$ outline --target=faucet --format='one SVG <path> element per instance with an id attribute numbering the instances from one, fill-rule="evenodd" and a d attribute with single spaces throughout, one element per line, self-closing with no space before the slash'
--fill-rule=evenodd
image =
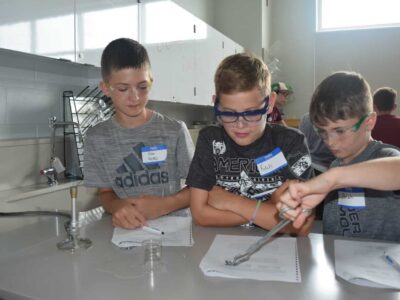
<path id="1" fill-rule="evenodd" d="M 47 182 L 49 186 L 57 185 L 58 181 L 57 180 L 57 175 L 56 171 L 53 167 L 50 167 L 40 170 L 40 174 L 43 175 L 45 175 L 47 178 Z"/>
<path id="2" fill-rule="evenodd" d="M 59 174 L 65 171 L 65 167 L 59 158 L 55 155 L 56 149 L 56 132 L 57 128 L 67 126 L 78 126 L 79 129 L 79 124 L 75 122 L 69 121 L 65 122 L 61 122 L 57 121 L 56 116 L 49 117 L 49 127 L 51 130 L 51 135 L 50 144 L 51 148 L 50 163 L 50 167 L 41 170 L 39 174 L 47 176 L 47 182 L 49 186 L 58 185 L 58 174 Z M 79 139 L 82 140 L 82 137 L 79 131 Z"/>

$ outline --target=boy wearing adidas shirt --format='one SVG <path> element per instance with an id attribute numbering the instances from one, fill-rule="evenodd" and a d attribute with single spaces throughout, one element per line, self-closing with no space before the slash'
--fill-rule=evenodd
<path id="1" fill-rule="evenodd" d="M 181 189 L 181 179 L 186 178 L 191 160 L 193 155 L 194 147 L 186 125 L 182 122 L 169 118 L 147 108 L 148 96 L 153 80 L 151 74 L 150 63 L 146 49 L 136 41 L 124 37 L 113 41 L 104 49 L 101 60 L 102 79 L 100 86 L 104 94 L 112 98 L 115 109 L 115 115 L 110 119 L 99 124 L 88 130 L 85 143 L 84 180 L 86 186 L 98 188 L 100 201 L 105 210 L 112 214 L 112 222 L 114 226 L 125 228 L 135 228 L 143 226 L 148 219 L 153 219 L 179 209 L 189 206 L 189 190 L 185 188 Z"/>

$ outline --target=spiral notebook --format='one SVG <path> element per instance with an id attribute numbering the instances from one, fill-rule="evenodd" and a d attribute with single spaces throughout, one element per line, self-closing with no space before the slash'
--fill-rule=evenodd
<path id="1" fill-rule="evenodd" d="M 224 264 L 226 259 L 231 259 L 236 255 L 245 251 L 253 243 L 257 241 L 260 237 L 254 236 L 245 236 L 217 235 L 205 256 L 203 258 L 200 264 L 200 268 L 206 276 L 217 277 L 235 278 L 261 280 L 266 281 L 301 282 L 301 277 L 296 240 L 295 238 L 285 237 L 273 238 L 257 252 L 253 254 L 249 260 L 236 266 L 229 266 Z"/>
<path id="2" fill-rule="evenodd" d="M 400 271 L 392 264 L 388 263 L 387 258 L 388 252 L 391 259 L 398 245 L 392 243 L 372 242 L 363 241 L 341 240 L 334 240 L 335 268 L 336 275 L 353 284 L 378 288 L 385 288 L 400 289 Z"/>
<path id="3" fill-rule="evenodd" d="M 163 246 L 192 246 L 194 242 L 192 235 L 192 219 L 191 215 L 171 215 L 163 216 L 157 219 L 148 221 L 148 226 L 160 229 L 165 233 L 162 235 L 152 233 L 139 228 L 137 229 L 130 230 L 119 228 L 115 228 L 113 233 L 112 242 L 115 245 L 121 248 L 140 246 L 144 240 L 155 238 L 161 239 Z"/>

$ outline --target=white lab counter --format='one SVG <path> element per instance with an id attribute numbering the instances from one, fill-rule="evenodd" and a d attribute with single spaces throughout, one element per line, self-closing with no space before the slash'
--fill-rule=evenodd
<path id="1" fill-rule="evenodd" d="M 302 279 L 301 283 L 272 282 L 249 280 L 214 278 L 204 276 L 199 268 L 199 264 L 217 234 L 250 235 L 261 235 L 265 232 L 257 228 L 247 229 L 239 227 L 231 228 L 207 228 L 194 226 L 193 232 L 195 243 L 193 247 L 163 247 L 162 259 L 165 267 L 161 272 L 152 275 L 141 271 L 143 253 L 141 247 L 130 250 L 123 250 L 111 245 L 112 229 L 110 216 L 106 216 L 101 221 L 88 225 L 82 235 L 93 240 L 93 247 L 87 251 L 73 254 L 56 249 L 56 243 L 65 238 L 62 218 L 46 217 L 34 217 L 34 223 L 0 233 L 0 299 L 80 300 L 127 299 L 268 299 L 321 299 L 400 300 L 400 292 L 393 290 L 385 290 L 356 286 L 335 277 L 333 258 L 333 242 L 335 237 L 312 234 L 306 238 L 297 238 Z M 7 226 L 7 219 L 0 218 L 0 226 Z"/>

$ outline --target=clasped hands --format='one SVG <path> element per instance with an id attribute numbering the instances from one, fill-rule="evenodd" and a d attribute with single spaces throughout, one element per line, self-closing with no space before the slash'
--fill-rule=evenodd
<path id="1" fill-rule="evenodd" d="M 302 182 L 295 180 L 289 180 L 284 183 L 287 183 L 287 187 L 285 191 L 280 195 L 279 200 L 276 204 L 276 207 L 279 211 L 282 218 L 289 219 L 293 221 L 293 227 L 298 228 L 302 227 L 306 220 L 311 214 L 313 209 L 323 200 L 326 194 L 324 193 L 317 193 L 313 191 L 310 182 Z"/>

